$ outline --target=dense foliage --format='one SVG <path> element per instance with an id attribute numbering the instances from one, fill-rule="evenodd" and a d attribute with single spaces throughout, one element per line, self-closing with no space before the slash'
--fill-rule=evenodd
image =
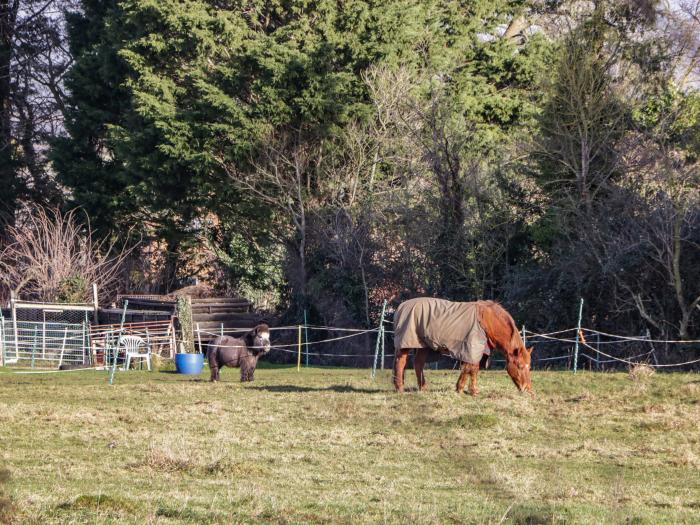
<path id="1" fill-rule="evenodd" d="M 69 190 L 66 205 L 83 207 L 100 233 L 119 238 L 135 223 L 151 252 L 160 253 L 156 272 L 140 269 L 141 286 L 171 290 L 191 276 L 278 306 L 297 320 L 305 307 L 319 323 L 373 324 L 381 303 L 425 293 L 458 299 L 499 298 L 527 323 L 542 328 L 573 325 L 579 297 L 585 297 L 587 321 L 598 326 L 684 338 L 700 335 L 699 210 L 700 97 L 694 86 L 700 72 L 697 59 L 697 5 L 683 1 L 683 10 L 671 12 L 655 2 L 499 0 L 357 1 L 84 0 L 65 17 L 73 63 L 65 82 L 65 133 L 53 140 L 51 155 L 59 182 Z"/>

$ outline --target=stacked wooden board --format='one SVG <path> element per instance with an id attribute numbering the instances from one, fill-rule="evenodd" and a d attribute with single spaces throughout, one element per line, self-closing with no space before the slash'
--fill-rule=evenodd
<path id="1" fill-rule="evenodd" d="M 244 328 L 251 328 L 263 319 L 263 316 L 253 311 L 253 306 L 251 302 L 239 297 L 216 297 L 212 298 L 191 298 L 193 329 L 218 333 L 221 329 Z M 176 315 L 176 301 L 170 297 L 156 298 L 152 296 L 145 297 L 131 296 L 123 297 L 128 300 L 127 319 L 135 321 L 146 321 L 149 316 L 156 320 Z M 113 322 L 111 318 L 117 311 L 111 309 L 109 322 Z"/>

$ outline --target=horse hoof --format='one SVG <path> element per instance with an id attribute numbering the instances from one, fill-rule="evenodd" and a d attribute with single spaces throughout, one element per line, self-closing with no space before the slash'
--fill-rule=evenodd
<path id="1" fill-rule="evenodd" d="M 477 390 L 473 391 L 470 391 L 469 394 L 474 397 L 477 397 L 479 395 L 479 391 Z"/>

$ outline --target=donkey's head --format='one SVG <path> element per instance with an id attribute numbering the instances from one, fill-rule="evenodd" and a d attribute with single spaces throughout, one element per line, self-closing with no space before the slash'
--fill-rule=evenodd
<path id="1" fill-rule="evenodd" d="M 252 346 L 257 353 L 266 353 L 270 351 L 270 330 L 268 324 L 260 323 L 252 330 L 250 334 L 252 341 Z"/>

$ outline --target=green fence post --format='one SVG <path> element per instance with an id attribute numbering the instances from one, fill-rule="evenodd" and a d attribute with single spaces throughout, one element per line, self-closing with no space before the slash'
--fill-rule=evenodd
<path id="1" fill-rule="evenodd" d="M 582 312 L 584 301 L 581 297 L 580 302 L 578 320 L 576 336 L 575 345 L 573 364 L 573 371 L 575 375 L 577 372 L 577 368 L 579 348 L 579 344 L 581 328 L 582 318 Z"/>
<path id="2" fill-rule="evenodd" d="M 377 363 L 379 357 L 380 345 L 383 341 L 384 325 L 384 318 L 387 301 L 384 300 L 382 308 L 377 337 L 375 348 L 375 352 L 373 365 L 371 377 L 374 379 L 376 375 Z M 383 359 L 384 355 L 383 348 L 382 349 L 382 360 L 381 367 L 383 370 L 384 366 Z"/>

